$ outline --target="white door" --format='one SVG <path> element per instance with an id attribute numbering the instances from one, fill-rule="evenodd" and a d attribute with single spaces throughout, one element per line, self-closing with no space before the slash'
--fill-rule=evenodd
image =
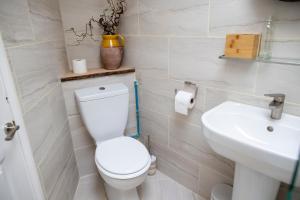
<path id="1" fill-rule="evenodd" d="M 0 200 L 37 200 L 43 198 L 39 193 L 35 183 L 37 175 L 32 175 L 33 165 L 30 166 L 28 156 L 28 152 L 25 148 L 22 134 L 26 134 L 23 120 L 20 116 L 21 110 L 17 116 L 16 109 L 20 109 L 15 104 L 17 97 L 10 94 L 14 94 L 9 90 L 15 90 L 10 72 L 6 55 L 0 35 Z M 14 122 L 16 125 L 20 124 L 19 130 L 14 130 Z"/>

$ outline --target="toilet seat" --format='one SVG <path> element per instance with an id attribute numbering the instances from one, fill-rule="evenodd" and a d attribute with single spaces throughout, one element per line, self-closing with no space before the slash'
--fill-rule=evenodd
<path id="1" fill-rule="evenodd" d="M 127 179 L 136 177 L 144 173 L 148 170 L 151 163 L 151 159 L 148 151 L 142 143 L 130 137 L 123 136 L 121 137 L 113 138 L 113 139 L 102 142 L 97 145 L 95 157 L 95 161 L 99 170 L 108 176 L 119 179 Z"/>

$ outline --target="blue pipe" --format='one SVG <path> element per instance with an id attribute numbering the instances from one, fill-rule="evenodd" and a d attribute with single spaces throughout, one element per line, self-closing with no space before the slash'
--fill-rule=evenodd
<path id="1" fill-rule="evenodd" d="M 136 129 L 137 129 L 135 134 L 130 137 L 132 137 L 136 139 L 139 139 L 140 137 L 140 123 L 139 108 L 139 102 L 138 87 L 138 81 L 136 80 L 135 79 L 134 84 L 135 97 L 136 109 Z"/>

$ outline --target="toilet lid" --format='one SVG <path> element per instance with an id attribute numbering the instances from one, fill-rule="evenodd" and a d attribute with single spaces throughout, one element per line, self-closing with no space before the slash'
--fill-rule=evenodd
<path id="1" fill-rule="evenodd" d="M 148 163 L 150 159 L 150 155 L 144 145 L 140 142 L 130 137 L 123 136 L 109 140 L 103 142 L 98 145 L 96 151 L 96 162 L 103 168 L 107 171 L 114 174 L 125 175 L 135 173 L 145 168 Z"/>

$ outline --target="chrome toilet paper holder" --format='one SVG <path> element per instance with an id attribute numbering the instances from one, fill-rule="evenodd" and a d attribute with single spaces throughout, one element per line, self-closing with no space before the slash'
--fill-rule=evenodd
<path id="1" fill-rule="evenodd" d="M 194 99 L 196 99 L 198 91 L 198 87 L 197 87 L 196 83 L 194 83 L 190 81 L 184 81 L 184 86 L 183 90 L 186 91 L 192 92 L 194 95 Z M 177 94 L 178 90 L 179 89 L 175 89 L 175 95 Z"/>

